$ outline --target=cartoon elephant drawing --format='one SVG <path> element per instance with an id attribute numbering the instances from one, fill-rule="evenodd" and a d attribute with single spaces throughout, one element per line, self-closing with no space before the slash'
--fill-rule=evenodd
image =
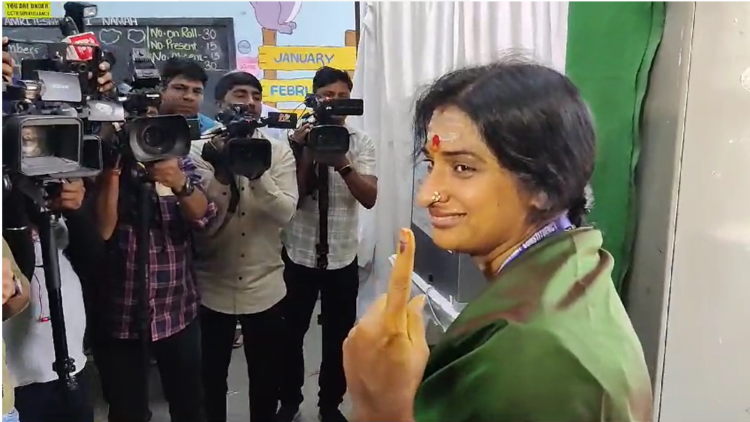
<path id="1" fill-rule="evenodd" d="M 256 20 L 264 29 L 273 30 L 283 34 L 292 34 L 297 25 L 293 20 L 298 14 L 301 8 L 302 2 L 280 2 L 271 1 L 267 2 L 250 2 L 255 11 Z"/>

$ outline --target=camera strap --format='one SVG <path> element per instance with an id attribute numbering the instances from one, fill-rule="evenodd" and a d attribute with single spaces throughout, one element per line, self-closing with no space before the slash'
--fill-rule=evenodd
<path id="1" fill-rule="evenodd" d="M 329 171 L 327 165 L 317 164 L 318 173 L 317 177 L 318 193 L 319 227 L 319 239 L 316 248 L 316 266 L 320 269 L 327 269 L 329 248 L 328 237 L 328 220 L 329 198 Z"/>

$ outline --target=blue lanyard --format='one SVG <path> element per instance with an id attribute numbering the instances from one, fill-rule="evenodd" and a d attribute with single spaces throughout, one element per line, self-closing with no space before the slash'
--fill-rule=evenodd
<path id="1" fill-rule="evenodd" d="M 514 251 L 503 263 L 498 272 L 498 273 L 512 261 L 517 258 L 533 246 L 543 240 L 557 233 L 570 230 L 574 228 L 574 226 L 566 215 L 562 215 L 546 225 L 539 230 Z"/>

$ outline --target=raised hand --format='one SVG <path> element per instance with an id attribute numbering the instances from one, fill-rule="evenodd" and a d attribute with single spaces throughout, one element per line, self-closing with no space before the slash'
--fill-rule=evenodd
<path id="1" fill-rule="evenodd" d="M 406 229 L 401 229 L 397 255 L 389 283 L 388 293 L 380 297 L 351 331 L 344 344 L 344 365 L 349 393 L 353 402 L 354 420 L 358 422 L 381 421 L 405 422 L 413 420 L 413 401 L 424 371 L 429 354 L 423 319 L 424 296 L 419 296 L 409 301 L 411 289 L 411 275 L 414 265 L 415 243 L 413 231 Z"/>

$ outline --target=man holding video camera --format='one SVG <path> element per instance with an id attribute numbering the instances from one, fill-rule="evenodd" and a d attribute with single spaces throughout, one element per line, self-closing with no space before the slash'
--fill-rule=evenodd
<path id="1" fill-rule="evenodd" d="M 323 422 L 346 421 L 339 409 L 346 391 L 346 384 L 342 364 L 342 344 L 355 322 L 359 279 L 356 253 L 358 248 L 357 219 L 359 204 L 369 209 L 375 205 L 377 194 L 377 179 L 375 175 L 375 144 L 365 133 L 346 125 L 344 116 L 334 116 L 324 123 L 345 128 L 349 134 L 348 152 L 344 153 L 322 153 L 309 144 L 311 135 L 317 129 L 311 123 L 304 123 L 289 136 L 294 147 L 301 150 L 297 157 L 297 174 L 300 196 L 298 210 L 285 232 L 283 257 L 285 262 L 284 278 L 287 286 L 287 296 L 284 301 L 285 319 L 289 327 L 286 345 L 287 361 L 278 420 L 288 422 L 297 417 L 303 398 L 304 370 L 303 343 L 319 293 L 321 298 L 321 316 L 323 336 L 322 362 L 319 378 L 319 403 L 320 415 Z M 350 99 L 353 83 L 347 72 L 325 66 L 317 71 L 313 80 L 313 90 L 319 102 Z"/>
<path id="2" fill-rule="evenodd" d="M 193 271 L 193 231 L 205 228 L 216 216 L 216 206 L 205 194 L 193 161 L 188 157 L 175 157 L 142 165 L 155 187 L 151 193 L 153 214 L 150 219 L 148 262 L 144 263 L 136 258 L 138 223 L 133 211 L 138 208 L 133 192 L 143 188 L 118 167 L 103 172 L 100 178 L 98 209 L 100 234 L 108 241 L 110 254 L 108 264 L 111 271 L 104 287 L 102 316 L 107 329 L 107 335 L 96 358 L 109 407 L 109 420 L 113 422 L 145 421 L 151 416 L 143 391 L 148 387 L 148 377 L 139 323 L 144 306 L 138 292 L 146 287 L 149 300 L 147 304 L 149 348 L 156 361 L 164 394 L 169 405 L 172 420 L 178 422 L 203 422 L 203 395 L 201 383 L 201 339 L 198 319 L 199 297 Z M 161 71 L 163 84 L 160 114 L 177 113 L 194 117 L 202 100 L 207 75 L 196 61 L 173 58 L 166 62 Z M 136 276 L 144 264 L 149 272 L 148 286 L 143 286 Z"/>
<path id="3" fill-rule="evenodd" d="M 245 340 L 245 353 L 250 384 L 249 400 L 251 420 L 274 422 L 278 406 L 279 373 L 283 370 L 283 315 L 280 303 L 286 292 L 283 277 L 283 263 L 279 254 L 281 247 L 280 231 L 291 219 L 296 209 L 298 196 L 294 156 L 287 142 L 269 138 L 257 127 L 245 142 L 251 143 L 265 140 L 271 144 L 270 167 L 254 180 L 238 174 L 217 155 L 212 156 L 202 151 L 211 148 L 222 149 L 231 135 L 218 135 L 205 146 L 195 141 L 191 156 L 199 169 L 208 196 L 217 203 L 218 217 L 203 233 L 196 235 L 196 275 L 202 299 L 200 315 L 202 339 L 203 382 L 208 422 L 227 422 L 227 377 L 232 354 L 236 325 L 239 320 Z M 226 112 L 240 104 L 247 106 L 244 118 L 249 126 L 261 116 L 262 87 L 258 79 L 249 73 L 233 72 L 221 78 L 215 87 L 215 98 L 220 108 Z"/>
<path id="4" fill-rule="evenodd" d="M 66 291 L 63 307 L 66 324 L 65 332 L 70 354 L 75 364 L 74 376 L 78 379 L 78 388 L 70 392 L 64 391 L 52 364 L 56 361 L 53 333 L 41 247 L 36 228 L 32 225 L 26 197 L 19 189 L 12 189 L 3 208 L 4 222 L 4 238 L 7 237 L 23 272 L 33 282 L 23 289 L 31 297 L 28 308 L 11 320 L 4 322 L 3 335 L 8 346 L 7 355 L 8 371 L 18 384 L 15 390 L 15 407 L 23 420 L 44 422 L 64 420 L 93 421 L 93 409 L 84 380 L 80 375 L 86 364 L 86 359 L 83 353 L 83 339 L 87 324 L 86 316 L 83 312 L 85 285 L 99 280 L 98 266 L 103 245 L 99 236 L 91 227 L 93 218 L 84 202 L 85 194 L 84 182 L 80 178 L 62 181 L 57 192 L 49 200 L 48 207 L 64 216 L 51 232 L 57 239 L 61 287 Z M 40 147 L 42 134 L 35 132 L 33 128 L 26 128 L 22 130 L 23 151 L 32 151 Z M 98 89 L 102 92 L 109 92 L 113 87 L 109 64 L 101 63 L 97 80 Z M 5 50 L 2 55 L 3 80 L 13 82 L 13 60 Z"/>
<path id="5" fill-rule="evenodd" d="M 172 57 L 165 62 L 161 69 L 161 75 L 163 82 L 160 111 L 161 115 L 174 114 L 182 115 L 187 118 L 198 117 L 201 133 L 217 125 L 217 121 L 198 112 L 203 101 L 205 85 L 208 80 L 208 76 L 202 66 L 195 60 L 176 57 Z"/>

